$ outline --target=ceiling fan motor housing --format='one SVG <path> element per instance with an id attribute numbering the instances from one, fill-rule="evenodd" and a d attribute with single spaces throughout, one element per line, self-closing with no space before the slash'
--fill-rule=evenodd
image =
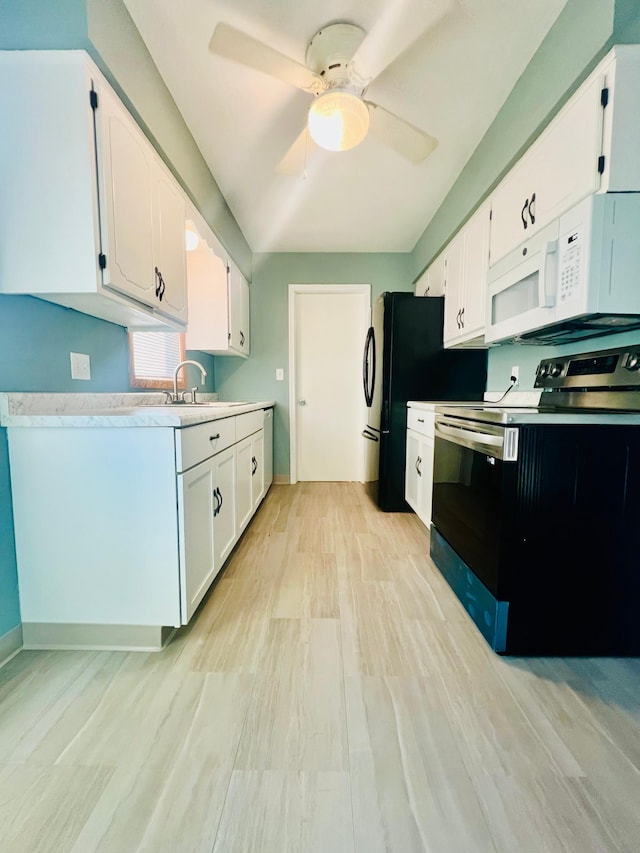
<path id="1" fill-rule="evenodd" d="M 347 23 L 336 23 L 325 27 L 314 36 L 307 49 L 306 56 L 306 65 L 322 77 L 326 89 L 339 88 L 345 90 L 350 90 L 362 94 L 363 87 L 355 83 L 351 61 L 356 51 L 364 39 L 366 33 L 360 27 Z"/>

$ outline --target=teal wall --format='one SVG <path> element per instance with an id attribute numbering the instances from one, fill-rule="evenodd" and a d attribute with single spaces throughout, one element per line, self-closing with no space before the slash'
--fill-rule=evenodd
<path id="1" fill-rule="evenodd" d="M 274 434 L 274 472 L 278 475 L 289 475 L 288 326 L 288 284 L 371 284 L 372 300 L 385 290 L 412 290 L 410 256 L 406 254 L 289 254 L 254 254 L 254 274 L 251 290 L 251 357 L 246 360 L 233 357 L 216 357 L 215 362 L 216 389 L 222 399 L 239 400 L 274 399 L 276 403 Z M 275 381 L 275 371 L 279 367 L 285 368 L 285 382 Z"/>

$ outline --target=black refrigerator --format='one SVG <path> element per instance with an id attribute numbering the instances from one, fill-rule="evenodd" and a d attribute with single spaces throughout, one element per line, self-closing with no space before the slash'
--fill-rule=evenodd
<path id="1" fill-rule="evenodd" d="M 443 349 L 444 297 L 418 297 L 406 292 L 385 292 L 375 303 L 372 310 L 372 323 L 365 340 L 363 363 L 363 386 L 367 412 L 367 424 L 362 434 L 367 443 L 366 469 L 369 493 L 383 511 L 411 511 L 404 498 L 407 413 L 407 401 L 482 400 L 486 386 L 487 364 L 487 350 L 471 349 Z"/>

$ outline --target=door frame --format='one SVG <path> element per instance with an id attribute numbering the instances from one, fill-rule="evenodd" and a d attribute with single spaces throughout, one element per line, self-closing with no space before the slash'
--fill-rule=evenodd
<path id="1" fill-rule="evenodd" d="M 363 297 L 362 304 L 362 318 L 364 331 L 370 321 L 371 301 L 371 284 L 289 284 L 288 292 L 289 340 L 289 427 L 290 453 L 290 483 L 294 485 L 297 481 L 297 433 L 296 366 L 296 314 L 295 309 L 297 296 L 305 294 L 317 294 L 336 295 L 359 294 Z M 360 480 L 364 482 L 364 453 L 361 460 Z"/>

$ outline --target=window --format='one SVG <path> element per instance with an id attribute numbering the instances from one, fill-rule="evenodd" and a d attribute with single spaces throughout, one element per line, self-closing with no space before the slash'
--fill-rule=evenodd
<path id="1" fill-rule="evenodd" d="M 173 387 L 173 376 L 175 368 L 181 361 L 185 360 L 185 340 L 183 334 L 168 332 L 134 332 L 129 334 L 129 363 L 130 385 L 134 387 L 140 387 L 160 389 L 168 389 Z M 185 389 L 184 371 L 178 386 Z"/>

